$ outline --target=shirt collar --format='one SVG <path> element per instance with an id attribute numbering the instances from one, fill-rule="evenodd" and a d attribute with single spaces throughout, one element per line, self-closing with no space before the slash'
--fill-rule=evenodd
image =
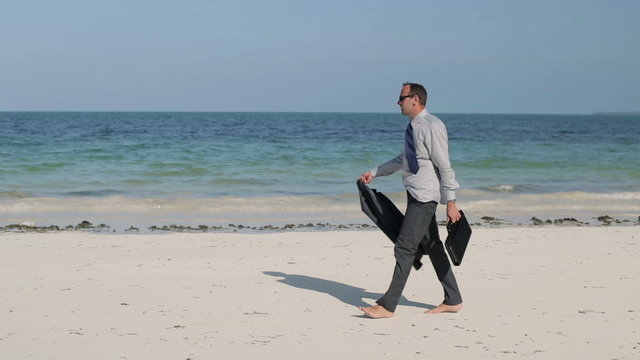
<path id="1" fill-rule="evenodd" d="M 422 111 L 413 118 L 411 119 L 411 123 L 413 123 L 417 120 L 424 117 L 428 114 L 427 108 L 425 107 Z"/>

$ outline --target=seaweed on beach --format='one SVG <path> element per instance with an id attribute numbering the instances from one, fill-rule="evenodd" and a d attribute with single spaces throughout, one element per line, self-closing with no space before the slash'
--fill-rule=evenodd
<path id="1" fill-rule="evenodd" d="M 534 216 L 529 220 L 531 220 L 533 225 L 539 226 L 540 225 L 544 225 L 545 223 L 544 221 Z"/>
<path id="2" fill-rule="evenodd" d="M 482 216 L 481 219 L 482 220 L 486 223 L 490 225 L 497 226 L 506 225 L 510 225 L 512 224 L 508 222 L 503 219 L 493 217 L 489 216 Z"/>
<path id="3" fill-rule="evenodd" d="M 57 225 L 42 226 L 38 226 L 34 223 L 12 224 L 7 225 L 3 227 L 0 227 L 0 231 L 27 232 L 51 232 L 81 230 L 103 231 L 108 230 L 112 230 L 110 226 L 103 223 L 95 225 L 90 222 L 86 220 L 84 220 L 76 225 L 68 225 L 65 227 L 61 227 Z"/>
<path id="4" fill-rule="evenodd" d="M 168 226 L 167 225 L 161 226 L 154 225 L 148 228 L 152 231 L 162 231 L 183 232 L 206 232 L 210 228 L 206 225 L 200 225 L 196 227 L 173 224 Z"/>
<path id="5" fill-rule="evenodd" d="M 197 227 L 178 225 L 160 226 L 154 225 L 147 228 L 152 231 L 195 232 L 236 232 L 240 231 L 247 232 L 273 232 L 284 231 L 307 230 L 336 230 L 359 229 L 374 229 L 377 227 L 367 224 L 345 224 L 315 223 L 295 224 L 291 223 L 280 226 L 269 224 L 261 226 L 251 226 L 240 224 L 232 224 L 225 226 L 211 226 L 201 225 Z"/>
<path id="6" fill-rule="evenodd" d="M 576 225 L 580 226 L 590 224 L 587 222 L 582 222 L 578 220 L 575 218 L 569 217 L 565 217 L 567 218 L 556 219 L 553 221 L 554 225 Z"/>
<path id="7" fill-rule="evenodd" d="M 4 227 L 0 227 L 0 230 L 4 231 L 25 232 L 43 232 L 60 231 L 60 227 L 56 225 L 44 226 L 27 225 L 21 224 L 11 224 Z"/>
<path id="8" fill-rule="evenodd" d="M 138 227 L 133 225 L 123 230 L 117 230 L 108 225 L 103 223 L 96 225 L 86 219 L 76 225 L 58 226 L 60 225 L 37 226 L 32 222 L 27 222 L 20 224 L 10 224 L 0 228 L 0 232 L 35 232 L 84 231 L 102 232 L 107 231 L 115 233 L 183 232 L 188 233 L 231 232 L 243 232 L 247 233 L 256 232 L 313 231 L 356 230 L 374 230 L 378 228 L 374 225 L 368 224 L 358 224 L 304 223 L 289 223 L 282 225 L 267 224 L 259 226 L 239 224 L 217 225 L 200 225 L 196 226 L 175 224 L 169 225 L 153 225 L 148 227 L 147 231 L 143 231 Z M 605 215 L 594 218 L 599 222 L 592 224 L 571 217 L 559 218 L 554 220 L 550 219 L 543 220 L 534 216 L 530 218 L 531 224 L 535 226 L 549 225 L 554 226 L 581 226 L 640 225 L 640 215 L 637 220 L 618 219 Z M 475 226 L 494 226 L 498 227 L 509 226 L 522 226 L 523 224 L 514 224 L 500 218 L 489 216 L 481 216 L 482 222 L 471 223 Z M 437 224 L 441 226 L 446 226 L 446 221 L 441 221 Z"/>
<path id="9" fill-rule="evenodd" d="M 560 218 L 553 220 L 549 219 L 543 220 L 534 216 L 530 220 L 534 226 L 551 225 L 569 225 L 578 226 L 589 225 L 589 223 L 580 221 L 575 218 L 570 217 Z"/>
<path id="10" fill-rule="evenodd" d="M 99 224 L 100 225 L 95 225 L 90 222 L 86 220 L 83 220 L 82 222 L 76 225 L 73 229 L 78 230 L 106 230 L 111 228 L 111 227 L 103 223 Z M 69 226 L 67 226 L 67 229 L 69 229 Z"/>
<path id="11" fill-rule="evenodd" d="M 616 224 L 631 223 L 631 221 L 627 219 L 625 219 L 621 220 L 616 218 L 611 217 L 605 214 L 601 216 L 594 218 L 602 223 L 602 225 L 607 226 L 612 224 Z M 638 224 L 640 224 L 640 216 L 638 219 Z"/>

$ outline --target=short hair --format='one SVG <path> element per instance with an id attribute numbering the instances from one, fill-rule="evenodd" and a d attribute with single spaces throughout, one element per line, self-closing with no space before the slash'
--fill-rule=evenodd
<path id="1" fill-rule="evenodd" d="M 410 95 L 415 95 L 419 97 L 421 105 L 426 106 L 427 98 L 428 97 L 426 89 L 420 84 L 408 82 L 404 82 L 402 86 L 409 86 L 410 88 Z"/>

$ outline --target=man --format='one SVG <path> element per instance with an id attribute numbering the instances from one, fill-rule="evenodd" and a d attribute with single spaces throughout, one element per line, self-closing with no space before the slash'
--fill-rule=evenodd
<path id="1" fill-rule="evenodd" d="M 455 174 L 450 164 L 448 152 L 448 139 L 446 127 L 440 119 L 428 112 L 426 107 L 427 93 L 423 85 L 412 83 L 404 83 L 397 103 L 401 109 L 401 113 L 409 118 L 410 122 L 405 133 L 405 149 L 400 155 L 370 171 L 363 173 L 360 179 L 369 184 L 375 177 L 388 175 L 403 170 L 403 181 L 407 194 L 407 206 L 403 223 L 394 250 L 396 262 L 391 283 L 388 290 L 375 306 L 359 308 L 370 318 L 388 318 L 393 316 L 410 272 L 416 251 L 421 245 L 429 257 L 444 290 L 444 301 L 438 306 L 425 312 L 431 314 L 447 312 L 459 312 L 462 307 L 462 299 L 448 259 L 442 243 L 437 235 L 437 226 L 435 213 L 438 202 L 445 204 L 448 221 L 455 222 L 461 218 L 455 202 L 455 191 L 459 186 L 455 179 Z"/>

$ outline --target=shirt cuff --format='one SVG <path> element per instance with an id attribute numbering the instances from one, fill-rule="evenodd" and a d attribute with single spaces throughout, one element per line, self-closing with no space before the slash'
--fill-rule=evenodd
<path id="1" fill-rule="evenodd" d="M 378 167 L 374 168 L 369 171 L 373 177 L 376 177 L 377 173 L 377 168 Z"/>
<path id="2" fill-rule="evenodd" d="M 447 202 L 456 200 L 456 193 L 453 189 L 453 191 L 445 191 L 445 197 Z"/>

